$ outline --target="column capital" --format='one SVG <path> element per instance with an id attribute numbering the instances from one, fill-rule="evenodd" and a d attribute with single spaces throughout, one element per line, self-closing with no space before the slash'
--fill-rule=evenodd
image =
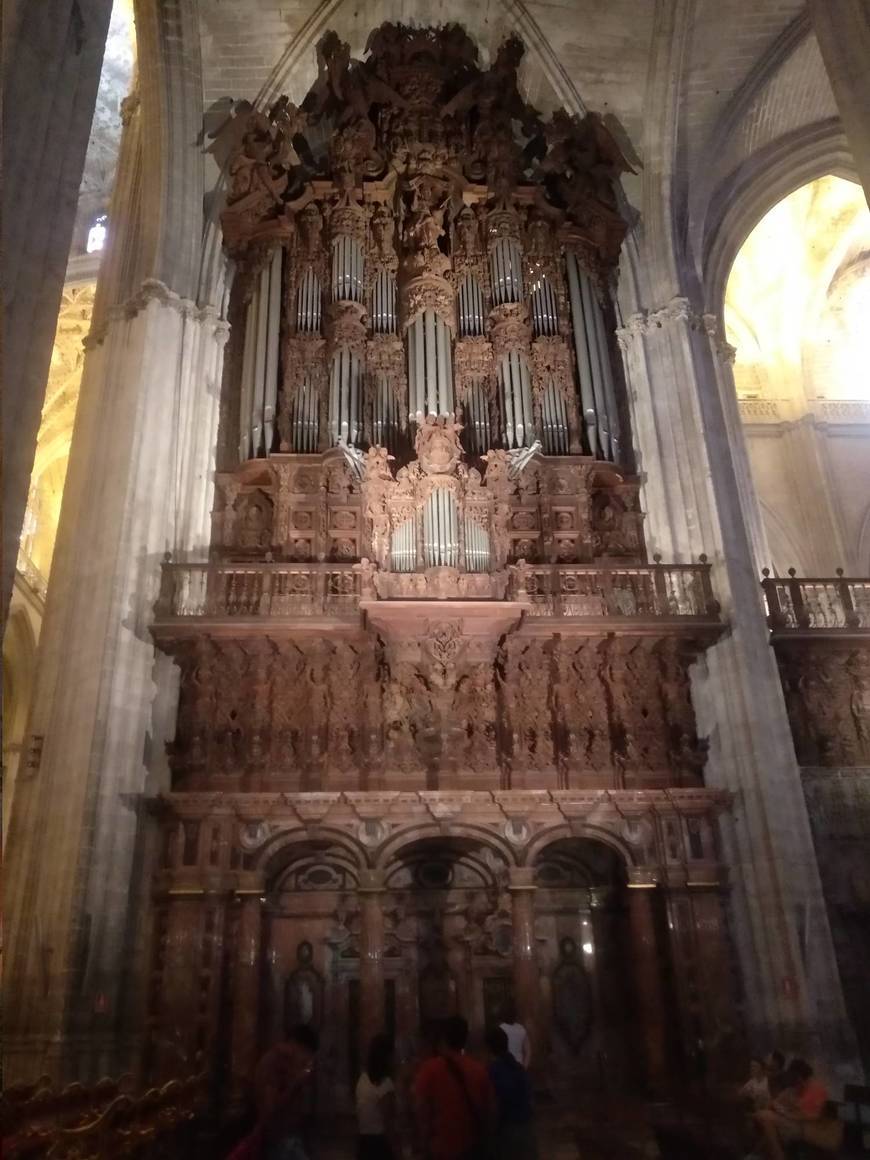
<path id="1" fill-rule="evenodd" d="M 385 889 L 383 873 L 380 869 L 365 869 L 360 872 L 358 891 L 359 894 L 381 894 Z"/>
<path id="2" fill-rule="evenodd" d="M 519 867 L 511 867 L 509 871 L 509 891 L 513 892 L 528 891 L 533 893 L 537 888 L 534 882 L 534 867 L 528 866 L 521 866 Z"/>
<path id="3" fill-rule="evenodd" d="M 629 888 L 636 889 L 652 889 L 659 886 L 661 877 L 660 868 L 653 866 L 648 866 L 644 867 L 630 867 L 627 876 Z"/>

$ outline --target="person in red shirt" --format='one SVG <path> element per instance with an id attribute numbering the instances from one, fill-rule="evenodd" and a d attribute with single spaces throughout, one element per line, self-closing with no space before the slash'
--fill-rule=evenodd
<path id="1" fill-rule="evenodd" d="M 794 1059 L 788 1069 L 788 1085 L 770 1108 L 757 1112 L 754 1119 L 760 1134 L 765 1156 L 772 1160 L 784 1160 L 785 1154 L 784 1146 L 794 1141 L 803 1141 L 822 1151 L 835 1152 L 839 1147 L 842 1137 L 842 1126 L 837 1120 L 825 1119 L 824 1114 L 829 1095 L 824 1085 L 814 1077 L 812 1067 L 803 1059 Z"/>
<path id="2" fill-rule="evenodd" d="M 486 1156 L 489 1137 L 496 1118 L 496 1103 L 494 1091 L 485 1066 L 465 1054 L 469 1026 L 463 1017 L 456 1015 L 446 1020 L 443 1027 L 439 1052 L 421 1065 L 414 1086 L 414 1097 L 419 1134 L 429 1160 L 477 1160 Z"/>

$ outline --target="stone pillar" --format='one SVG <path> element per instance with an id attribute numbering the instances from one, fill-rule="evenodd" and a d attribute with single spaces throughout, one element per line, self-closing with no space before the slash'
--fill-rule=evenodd
<path id="1" fill-rule="evenodd" d="M 525 1026 L 530 1039 L 533 1060 L 540 1045 L 539 1022 L 540 979 L 536 953 L 534 900 L 536 891 L 533 881 L 533 867 L 515 867 L 510 870 L 510 891 L 512 907 L 514 998 L 519 1019 Z"/>
<path id="2" fill-rule="evenodd" d="M 663 986 L 655 913 L 656 888 L 640 884 L 629 887 L 628 897 L 631 943 L 630 949 L 641 1041 L 640 1046 L 644 1061 L 647 1086 L 651 1092 L 658 1093 L 667 1087 L 668 1074 L 666 1025 L 667 1009 Z"/>
<path id="3" fill-rule="evenodd" d="M 815 33 L 860 180 L 870 205 L 870 67 L 870 7 L 865 0 L 810 0 L 808 5 Z"/>
<path id="4" fill-rule="evenodd" d="M 44 623 L 28 734 L 42 738 L 40 762 L 19 782 L 6 852 L 6 911 L 5 986 L 17 999 L 4 1028 L 9 1082 L 48 1072 L 59 1079 L 128 1071 L 133 1020 L 112 1022 L 114 1055 L 93 1057 L 96 996 L 109 1011 L 121 1012 L 123 996 L 146 967 L 132 952 L 133 936 L 149 897 L 137 884 L 148 880 L 151 866 L 138 864 L 147 797 L 169 785 L 164 745 L 173 729 L 177 680 L 170 657 L 156 656 L 149 633 L 164 551 L 202 558 L 209 542 L 213 463 L 218 417 L 223 341 L 228 331 L 216 308 L 184 298 L 154 276 L 156 268 L 143 260 L 140 227 L 173 219 L 173 203 L 139 202 L 129 194 L 142 171 L 146 115 L 150 107 L 153 134 L 160 137 L 160 115 L 142 93 L 142 106 L 130 108 L 122 142 L 113 217 L 115 225 L 98 294 L 104 308 L 89 341 Z M 184 185 L 177 202 L 184 202 L 193 193 Z M 136 292 L 122 298 L 132 278 Z"/>
<path id="5" fill-rule="evenodd" d="M 5 366 L 16 371 L 6 376 L 2 400 L 4 485 L 2 619 L 5 624 L 60 303 L 113 0 L 41 0 L 36 4 L 21 1 L 9 5 L 4 23 L 5 57 L 2 100 L 3 108 L 4 188 L 2 203 L 2 251 L 4 255 L 4 308 L 3 346 Z"/>
<path id="6" fill-rule="evenodd" d="M 384 1030 L 385 1011 L 383 886 L 380 876 L 374 872 L 365 871 L 361 878 L 359 890 L 360 912 L 360 1060 L 364 1060 L 372 1037 Z"/>
<path id="7" fill-rule="evenodd" d="M 717 373 L 715 362 L 721 342 L 713 319 L 696 313 L 688 299 L 677 296 L 661 309 L 633 314 L 620 333 L 633 408 L 633 429 L 645 484 L 644 505 L 648 513 L 648 548 L 673 562 L 690 562 L 704 552 L 713 562 L 713 587 L 731 631 L 697 660 L 692 676 L 699 735 L 710 738 L 706 783 L 735 793 L 735 809 L 721 822 L 724 850 L 731 872 L 735 939 L 743 973 L 751 1032 L 758 1041 L 778 1041 L 849 1069 L 855 1057 L 854 1038 L 846 1015 L 796 759 L 774 655 L 771 651 L 745 507 L 755 503 L 749 480 L 739 480 L 738 467 L 746 459 L 733 453 L 732 442 L 741 440 L 736 397 L 725 389 L 730 376 Z M 816 934 L 804 957 L 800 946 L 798 921 L 804 914 Z"/>
<path id="8" fill-rule="evenodd" d="M 262 908 L 260 889 L 255 887 L 249 892 L 239 892 L 236 899 L 239 910 L 236 932 L 232 987 L 232 1012 L 231 1068 L 234 1091 L 239 1091 L 250 1078 L 256 1065 L 259 996 L 260 984 Z"/>

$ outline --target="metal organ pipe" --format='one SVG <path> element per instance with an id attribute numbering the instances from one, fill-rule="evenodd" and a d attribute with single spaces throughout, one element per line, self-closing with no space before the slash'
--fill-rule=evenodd
<path id="1" fill-rule="evenodd" d="M 408 334 L 409 419 L 414 420 L 418 412 L 429 415 L 448 415 L 454 412 L 452 362 L 452 340 L 450 329 L 434 310 L 424 310 L 411 324 Z"/>
<path id="2" fill-rule="evenodd" d="M 549 279 L 544 275 L 540 275 L 531 292 L 530 299 L 532 328 L 534 337 L 555 335 L 558 330 L 558 318 L 555 293 Z"/>
<path id="3" fill-rule="evenodd" d="M 469 337 L 482 336 L 485 332 L 484 305 L 483 294 L 477 279 L 467 274 L 460 284 L 459 297 L 459 331 L 460 337 Z"/>
<path id="4" fill-rule="evenodd" d="M 612 363 L 605 324 L 603 307 L 598 302 L 593 314 L 598 340 L 598 347 L 601 358 L 601 368 L 605 403 L 608 416 L 611 448 L 611 456 L 614 462 L 618 462 L 620 455 L 620 430 Z"/>
<path id="5" fill-rule="evenodd" d="M 244 340 L 240 394 L 240 427 L 239 456 L 242 461 L 270 453 L 274 436 L 278 378 L 283 250 L 278 246 L 258 276 L 247 308 Z"/>
<path id="6" fill-rule="evenodd" d="M 322 324 L 322 292 L 319 278 L 312 269 L 308 268 L 305 272 L 300 283 L 297 293 L 296 326 L 297 333 L 308 334 L 320 334 Z"/>
<path id="7" fill-rule="evenodd" d="M 574 340 L 584 420 L 590 452 L 608 459 L 615 459 L 619 452 L 618 416 L 612 366 L 602 307 L 598 299 L 590 277 L 581 267 L 575 254 L 569 251 L 566 258 Z"/>
<path id="8" fill-rule="evenodd" d="M 524 296 L 523 289 L 522 256 L 519 244 L 514 238 L 496 238 L 489 255 L 494 305 L 522 302 Z"/>
<path id="9" fill-rule="evenodd" d="M 547 384 L 542 397 L 542 442 L 545 455 L 563 455 L 568 453 L 569 445 L 569 437 L 567 407 L 563 393 L 552 380 Z"/>
<path id="10" fill-rule="evenodd" d="M 534 424 L 531 391 L 531 379 L 527 362 L 519 351 L 513 350 L 501 358 L 499 373 L 502 395 L 505 442 L 509 448 L 530 445 L 534 437 Z"/>

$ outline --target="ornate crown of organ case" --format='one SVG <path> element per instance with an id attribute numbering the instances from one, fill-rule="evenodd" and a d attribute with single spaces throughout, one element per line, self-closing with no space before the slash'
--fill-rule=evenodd
<path id="1" fill-rule="evenodd" d="M 236 120 L 223 233 L 235 266 L 212 548 L 208 562 L 165 564 L 153 634 L 182 670 L 177 728 L 170 750 L 173 789 L 166 795 L 153 987 L 156 1028 L 185 1027 L 186 1043 L 232 1042 L 233 1070 L 243 1073 L 256 1051 L 250 1009 L 264 1017 L 262 1044 L 290 1011 L 321 1012 L 342 1077 L 354 1077 L 356 1040 L 385 1024 L 391 985 L 399 1032 L 467 997 L 473 1024 L 510 982 L 531 1025 L 543 976 L 571 1027 L 562 1039 L 587 1043 L 586 1016 L 576 1025 L 574 992 L 585 988 L 578 909 L 594 883 L 608 893 L 626 880 L 716 883 L 714 817 L 722 801 L 701 785 L 704 746 L 697 736 L 687 670 L 721 628 L 706 566 L 647 562 L 622 382 L 614 355 L 611 294 L 624 226 L 614 190 L 625 161 L 598 117 L 540 116 L 519 94 L 520 42 L 507 40 L 487 70 L 463 30 L 381 26 L 361 62 L 330 32 L 320 42 L 318 79 L 298 109 L 286 99 Z M 716 897 L 673 911 L 672 930 L 719 921 Z M 627 891 L 641 946 L 651 946 L 642 891 Z M 233 1010 L 221 1016 L 216 946 L 223 946 Z M 647 986 L 650 1036 L 661 1043 L 661 1003 Z M 549 856 L 545 836 L 579 847 Z M 536 961 L 535 921 L 549 923 Z M 648 955 L 637 960 L 653 980 L 658 969 Z M 690 970 L 688 934 L 678 950 Z"/>

